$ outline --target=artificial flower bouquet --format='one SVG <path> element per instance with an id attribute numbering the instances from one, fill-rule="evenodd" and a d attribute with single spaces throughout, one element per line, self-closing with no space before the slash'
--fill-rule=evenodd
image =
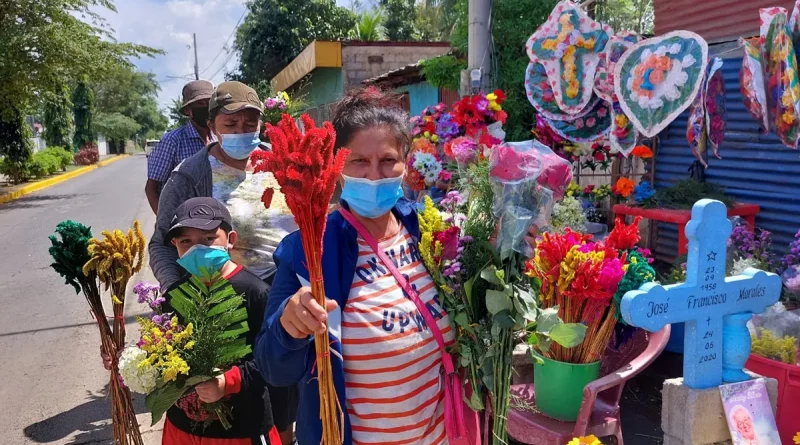
<path id="1" fill-rule="evenodd" d="M 480 144 L 490 148 L 501 142 L 504 135 L 501 129 L 507 118 L 507 114 L 501 107 L 506 98 L 503 90 L 496 90 L 492 93 L 487 94 L 481 93 L 476 95 L 463 97 L 460 101 L 453 105 L 453 121 L 462 129 L 465 135 L 475 138 Z"/>
<path id="2" fill-rule="evenodd" d="M 264 102 L 264 109 L 262 113 L 262 121 L 275 126 L 280 121 L 283 114 L 289 114 L 296 117 L 298 113 L 305 105 L 302 99 L 292 98 L 286 92 L 280 91 L 271 96 L 266 98 Z"/>
<path id="3" fill-rule="evenodd" d="M 628 291 L 638 289 L 643 283 L 655 281 L 656 276 L 646 252 L 636 247 L 640 239 L 638 231 L 639 217 L 630 225 L 625 224 L 623 218 L 618 218 L 615 227 L 603 242 L 593 242 L 591 235 L 585 235 L 568 230 L 563 234 L 545 233 L 535 248 L 535 256 L 526 263 L 526 274 L 537 282 L 540 287 L 540 305 L 544 308 L 557 310 L 560 317 L 565 323 L 578 323 L 587 326 L 585 338 L 577 347 L 565 348 L 557 344 L 553 345 L 547 350 L 539 349 L 537 340 L 531 342 L 542 356 L 561 362 L 581 364 L 596 362 L 600 360 L 619 323 L 623 323 L 619 310 L 621 299 Z"/>
<path id="4" fill-rule="evenodd" d="M 160 309 L 165 300 L 154 286 L 139 284 L 135 289 L 140 301 L 157 310 L 150 318 L 139 317 L 140 337 L 136 344 L 125 348 L 119 362 L 120 373 L 125 384 L 134 392 L 146 394 L 145 403 L 152 415 L 153 424 L 157 423 L 170 407 L 177 404 L 191 420 L 207 424 L 218 420 L 226 429 L 231 427 L 231 411 L 225 398 L 209 404 L 200 401 L 192 387 L 224 373 L 252 352 L 245 337 L 249 330 L 243 296 L 237 295 L 230 283 L 217 273 L 203 278 L 194 276 L 169 292 L 169 305 L 175 312 L 161 313 Z"/>
<path id="5" fill-rule="evenodd" d="M 117 364 L 117 353 L 125 342 L 124 302 L 127 284 L 130 278 L 142 268 L 145 243 L 138 220 L 126 234 L 119 230 L 102 232 L 103 239 L 93 238 L 90 228 L 76 222 L 68 220 L 57 224 L 56 235 L 50 235 L 51 246 L 48 251 L 55 261 L 50 266 L 78 291 L 82 291 L 90 307 L 90 312 L 97 322 L 100 333 L 101 350 L 111 358 L 110 392 L 112 404 L 112 421 L 114 444 L 143 444 L 129 389 L 122 385 Z M 113 323 L 109 325 L 102 300 L 101 287 L 111 291 L 111 304 L 113 312 Z"/>

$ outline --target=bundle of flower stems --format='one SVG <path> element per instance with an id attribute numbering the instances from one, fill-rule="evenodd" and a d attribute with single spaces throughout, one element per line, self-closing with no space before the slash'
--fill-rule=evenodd
<path id="1" fill-rule="evenodd" d="M 112 410 L 113 440 L 115 444 L 132 445 L 143 445 L 130 392 L 121 382 L 117 365 L 117 352 L 124 346 L 125 328 L 123 313 L 125 288 L 131 275 L 141 269 L 143 257 L 144 241 L 137 221 L 127 237 L 118 231 L 120 235 L 104 232 L 110 249 L 105 251 L 97 247 L 101 242 L 92 238 L 91 229 L 79 223 L 68 220 L 57 224 L 56 232 L 60 237 L 53 235 L 49 237 L 52 245 L 49 251 L 54 260 L 51 266 L 79 293 L 82 291 L 90 307 L 91 314 L 97 320 L 102 349 L 112 360 L 110 387 Z M 100 284 L 114 284 L 112 297 L 114 314 L 113 331 L 108 322 L 102 302 Z M 112 275 L 120 277 L 115 281 L 104 281 Z M 102 263 L 102 270 L 98 267 Z"/>
<path id="2" fill-rule="evenodd" d="M 305 133 L 301 132 L 293 118 L 285 113 L 277 127 L 268 124 L 266 132 L 272 144 L 272 152 L 257 150 L 251 157 L 256 172 L 271 172 L 275 177 L 299 228 L 313 295 L 318 305 L 325 307 L 326 298 L 322 273 L 323 236 L 326 224 L 329 204 L 349 150 L 343 149 L 334 154 L 335 132 L 329 121 L 319 128 L 307 114 L 301 117 Z M 317 378 L 320 397 L 320 416 L 322 423 L 322 445 L 337 445 L 343 442 L 344 413 L 337 396 L 333 380 L 329 342 L 324 340 L 324 336 L 317 335 L 315 340 Z M 274 190 L 269 188 L 264 191 L 262 199 L 266 208 L 270 206 Z"/>

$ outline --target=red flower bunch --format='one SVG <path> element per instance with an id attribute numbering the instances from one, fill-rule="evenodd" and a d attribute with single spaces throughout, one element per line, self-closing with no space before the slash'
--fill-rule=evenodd
<path id="1" fill-rule="evenodd" d="M 642 145 L 638 145 L 632 150 L 631 154 L 636 157 L 644 159 L 649 159 L 654 156 L 653 152 L 648 146 Z"/>
<path id="2" fill-rule="evenodd" d="M 623 217 L 617 217 L 614 228 L 604 242 L 606 246 L 619 250 L 629 250 L 634 248 L 639 242 L 641 238 L 639 234 L 638 226 L 642 218 L 636 217 L 631 225 L 626 225 Z"/>
<path id="3" fill-rule="evenodd" d="M 482 93 L 474 96 L 465 96 L 453 106 L 453 119 L 460 127 L 465 128 L 467 136 L 477 137 L 489 125 L 495 122 L 505 123 L 507 118 L 507 113 L 502 110 L 502 104 L 506 98 L 505 94 L 500 90 L 496 90 L 488 95 Z M 490 147 L 495 144 L 484 144 Z M 488 140 L 485 142 L 492 142 Z"/>

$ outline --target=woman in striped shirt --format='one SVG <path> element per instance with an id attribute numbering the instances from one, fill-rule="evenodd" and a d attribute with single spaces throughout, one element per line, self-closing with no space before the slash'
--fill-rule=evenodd
<path id="1" fill-rule="evenodd" d="M 324 319 L 329 321 L 334 380 L 340 403 L 345 412 L 345 445 L 399 445 L 410 444 L 435 445 L 448 443 L 444 423 L 444 395 L 441 351 L 416 305 L 403 291 L 384 263 L 339 211 L 329 215 L 324 241 L 323 270 L 328 301 L 324 308 L 315 302 L 310 291 L 302 246 L 298 232 L 288 236 L 278 247 L 275 257 L 278 268 L 268 304 L 265 321 L 256 346 L 256 361 L 269 383 L 276 385 L 301 384 L 296 436 L 300 445 L 319 445 L 321 436 L 318 384 L 314 381 L 315 334 L 325 334 Z M 352 151 L 342 172 L 342 204 L 378 243 L 380 249 L 416 290 L 448 343 L 454 341 L 448 318 L 437 296 L 437 290 L 420 257 L 418 249 L 419 230 L 415 204 L 402 198 L 401 184 L 405 173 L 405 154 L 409 147 L 408 116 L 377 90 L 367 89 L 348 94 L 337 106 L 333 121 L 337 133 L 336 148 L 347 147 Z"/>

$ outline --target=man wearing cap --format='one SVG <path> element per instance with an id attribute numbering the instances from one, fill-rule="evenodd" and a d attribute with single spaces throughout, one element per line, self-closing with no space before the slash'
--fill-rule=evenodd
<path id="1" fill-rule="evenodd" d="M 209 103 L 213 90 L 213 84 L 205 79 L 188 82 L 184 87 L 182 93 L 182 105 L 181 112 L 190 118 L 189 122 L 183 126 L 166 134 L 150 155 L 148 159 L 148 178 L 145 188 L 145 194 L 154 213 L 158 213 L 158 203 L 161 190 L 173 170 L 185 159 L 194 155 L 215 138 L 208 128 L 208 117 Z"/>

